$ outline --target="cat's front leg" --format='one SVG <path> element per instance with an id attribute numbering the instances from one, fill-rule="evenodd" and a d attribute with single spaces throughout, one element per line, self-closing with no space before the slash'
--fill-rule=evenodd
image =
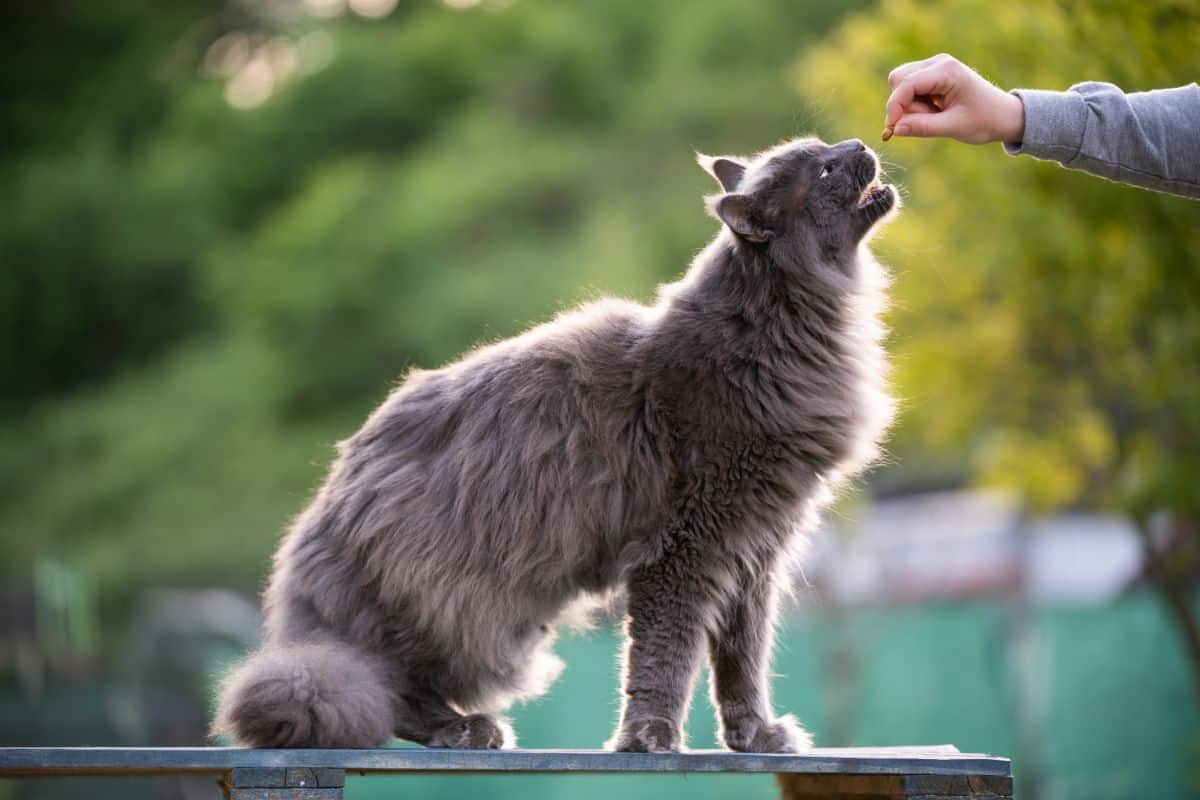
<path id="1" fill-rule="evenodd" d="M 676 752 L 683 746 L 683 724 L 704 644 L 703 617 L 707 599 L 697 572 L 689 565 L 685 554 L 677 553 L 664 560 L 636 572 L 629 583 L 623 677 L 623 704 L 619 727 L 607 746 L 615 750 L 637 752 Z"/>
<path id="2" fill-rule="evenodd" d="M 768 678 L 777 602 L 777 588 L 773 575 L 743 576 L 743 593 L 731 601 L 724 614 L 717 634 L 708 636 L 714 707 L 718 709 L 719 735 L 730 749 L 746 752 L 775 753 L 798 752 L 812 747 L 812 737 L 789 715 L 776 717 L 772 711 Z"/>

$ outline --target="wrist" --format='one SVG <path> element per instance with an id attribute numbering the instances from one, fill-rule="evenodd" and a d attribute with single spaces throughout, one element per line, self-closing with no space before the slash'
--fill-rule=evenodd
<path id="1" fill-rule="evenodd" d="M 1007 143 L 1019 143 L 1023 139 L 1025 124 L 1025 111 L 1023 102 L 1020 97 L 1011 93 L 1005 92 L 1001 94 L 1003 99 L 999 106 L 999 113 L 994 130 L 995 141 L 999 141 Z"/>

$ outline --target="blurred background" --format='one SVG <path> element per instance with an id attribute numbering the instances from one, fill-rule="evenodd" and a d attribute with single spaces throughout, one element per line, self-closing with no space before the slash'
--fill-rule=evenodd
<path id="1" fill-rule="evenodd" d="M 54 0 L 10 6 L 0 36 L 0 386 L 0 745 L 191 745 L 203 743 L 216 676 L 258 637 L 258 596 L 277 537 L 321 479 L 336 440 L 350 434 L 408 366 L 436 367 L 476 343 L 513 334 L 583 299 L 609 293 L 648 301 L 716 231 L 700 201 L 713 188 L 692 153 L 747 153 L 799 133 L 877 141 L 892 66 L 947 50 L 1001 85 L 1060 89 L 1091 78 L 1138 90 L 1183 84 L 1200 76 L 1200 4 L 1193 2 L 859 2 L 579 0 L 115 0 L 103 3 Z M 797 713 L 824 746 L 944 744 L 1013 757 L 1021 798 L 1191 797 L 1200 788 L 1200 491 L 1200 204 L 1123 187 L 988 147 L 894 140 L 879 151 L 908 206 L 875 246 L 895 274 L 891 345 L 903 411 L 887 460 L 826 518 L 786 616 L 775 663 L 777 706 Z M 548 697 L 513 712 L 523 747 L 599 747 L 616 718 L 616 621 L 602 619 L 595 630 L 560 640 L 568 670 Z M 419 778 L 351 778 L 350 796 L 774 797 L 769 777 Z M 0 782 L 0 798 L 216 796 L 205 781 Z M 698 696 L 689 727 L 692 747 L 715 747 L 711 708 Z"/>

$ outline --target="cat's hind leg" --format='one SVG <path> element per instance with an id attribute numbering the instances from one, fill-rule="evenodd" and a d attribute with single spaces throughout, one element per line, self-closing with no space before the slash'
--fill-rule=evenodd
<path id="1" fill-rule="evenodd" d="M 411 689 L 401 693 L 395 705 L 396 726 L 394 732 L 396 736 L 433 748 L 496 749 L 516 744 L 514 733 L 505 720 L 488 714 L 461 714 L 433 691 Z"/>

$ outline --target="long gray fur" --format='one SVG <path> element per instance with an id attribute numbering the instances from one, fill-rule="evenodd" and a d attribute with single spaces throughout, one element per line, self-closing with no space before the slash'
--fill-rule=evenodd
<path id="1" fill-rule="evenodd" d="M 550 650 L 556 626 L 572 608 L 624 591 L 627 601 L 621 720 L 609 746 L 626 751 L 673 751 L 682 747 L 685 712 L 701 659 L 708 653 L 723 739 L 732 750 L 785 753 L 810 747 L 811 737 L 789 716 L 776 717 L 770 702 L 768 674 L 777 599 L 794 549 L 837 487 L 869 463 L 892 417 L 879 319 L 887 278 L 863 243 L 897 203 L 893 188 L 876 184 L 877 160 L 857 139 L 833 146 L 800 138 L 750 158 L 699 158 L 724 189 L 707 206 L 725 225 L 680 281 L 663 286 L 653 307 L 612 299 L 591 303 L 511 339 L 483 347 L 441 370 L 413 371 L 352 437 L 340 443 L 329 477 L 280 545 L 266 597 L 265 645 L 236 668 L 223 683 L 214 731 L 255 747 L 372 747 L 395 735 L 430 746 L 479 748 L 512 745 L 513 733 L 500 714 L 514 701 L 543 693 L 563 666 Z"/>

